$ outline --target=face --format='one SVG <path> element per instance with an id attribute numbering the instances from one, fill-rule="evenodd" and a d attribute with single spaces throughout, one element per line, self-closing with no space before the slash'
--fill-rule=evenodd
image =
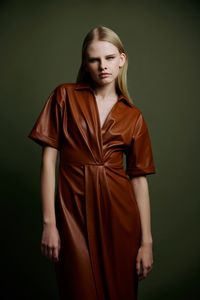
<path id="1" fill-rule="evenodd" d="M 119 53 L 118 48 L 111 43 L 106 41 L 93 41 L 88 47 L 87 49 L 85 67 L 88 72 L 93 80 L 97 85 L 101 86 L 109 84 L 114 84 L 118 76 L 120 70 L 123 66 L 125 62 L 126 58 L 125 53 Z"/>

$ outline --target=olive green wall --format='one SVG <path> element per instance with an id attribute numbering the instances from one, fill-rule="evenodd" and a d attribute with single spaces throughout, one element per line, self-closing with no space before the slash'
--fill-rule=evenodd
<path id="1" fill-rule="evenodd" d="M 0 82 L 1 94 L 1 189 L 1 274 L 4 278 L 2 293 L 6 292 L 7 296 L 0 299 L 57 299 L 57 289 L 52 265 L 40 253 L 41 213 L 39 195 L 39 173 L 41 148 L 26 138 L 48 95 L 57 84 L 74 81 L 79 67 L 82 40 L 91 27 L 101 24 L 114 29 L 120 36 L 129 54 L 129 67 L 128 78 L 129 88 L 135 103 L 143 112 L 149 127 L 157 170 L 157 174 L 149 177 L 152 213 L 152 224 L 154 240 L 154 269 L 147 279 L 140 283 L 139 292 L 139 300 L 160 300 L 195 299 L 194 293 L 197 288 L 197 281 L 200 264 L 200 249 L 198 224 L 200 204 L 199 189 L 199 125 L 200 93 L 199 88 L 200 8 L 197 1 L 81 1 L 22 1 L 0 1 L 0 20 L 1 44 L 0 50 L 2 77 Z"/>

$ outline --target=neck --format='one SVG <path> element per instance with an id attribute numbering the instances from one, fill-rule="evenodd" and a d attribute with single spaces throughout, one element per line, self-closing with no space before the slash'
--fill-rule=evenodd
<path id="1" fill-rule="evenodd" d="M 102 99 L 111 98 L 116 98 L 117 96 L 116 88 L 115 87 L 115 83 L 110 83 L 112 84 L 108 84 L 103 86 L 95 86 L 94 89 L 94 93 L 96 97 L 97 95 L 97 97 Z"/>

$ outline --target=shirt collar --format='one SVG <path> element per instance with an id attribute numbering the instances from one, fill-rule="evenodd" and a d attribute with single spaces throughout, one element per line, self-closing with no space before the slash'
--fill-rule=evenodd
<path id="1" fill-rule="evenodd" d="M 81 90 L 88 89 L 92 91 L 93 91 L 91 87 L 88 83 L 76 83 L 75 91 L 76 90 Z M 120 93 L 118 98 L 118 102 L 120 100 L 124 100 L 124 104 L 125 103 L 131 107 L 133 106 L 133 103 L 128 99 L 129 98 L 125 96 L 121 93 Z"/>

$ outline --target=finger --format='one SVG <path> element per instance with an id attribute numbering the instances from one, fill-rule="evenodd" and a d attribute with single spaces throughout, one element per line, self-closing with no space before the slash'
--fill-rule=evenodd
<path id="1" fill-rule="evenodd" d="M 58 251 L 60 251 L 61 245 L 61 241 L 59 239 L 58 246 Z"/>
<path id="2" fill-rule="evenodd" d="M 151 265 L 147 267 L 147 271 L 150 272 L 152 270 L 153 266 Z"/>
<path id="3" fill-rule="evenodd" d="M 53 250 L 52 257 L 54 261 L 58 261 L 59 259 L 59 248 L 57 247 L 56 246 Z"/>
<path id="4" fill-rule="evenodd" d="M 140 260 L 137 260 L 136 264 L 137 274 L 140 274 L 141 272 L 141 264 Z"/>
<path id="5" fill-rule="evenodd" d="M 151 271 L 153 267 L 153 266 L 154 265 L 150 264 L 146 266 L 147 272 Z"/>
<path id="6" fill-rule="evenodd" d="M 145 266 L 143 269 L 143 276 L 145 279 L 150 271 L 151 271 L 152 267 L 150 266 Z"/>
<path id="7" fill-rule="evenodd" d="M 51 259 L 52 255 L 52 248 L 50 246 L 44 245 L 43 245 L 41 249 L 42 250 L 42 254 L 48 258 Z"/>
<path id="8" fill-rule="evenodd" d="M 143 268 L 143 277 L 146 278 L 148 273 L 148 272 L 147 268 Z"/>
<path id="9" fill-rule="evenodd" d="M 42 254 L 46 256 L 47 254 L 47 246 L 48 248 L 47 244 L 42 241 L 41 242 L 41 250 Z"/>
<path id="10" fill-rule="evenodd" d="M 53 253 L 53 249 L 50 247 L 48 247 L 47 250 L 47 257 L 50 259 L 52 259 Z"/>

